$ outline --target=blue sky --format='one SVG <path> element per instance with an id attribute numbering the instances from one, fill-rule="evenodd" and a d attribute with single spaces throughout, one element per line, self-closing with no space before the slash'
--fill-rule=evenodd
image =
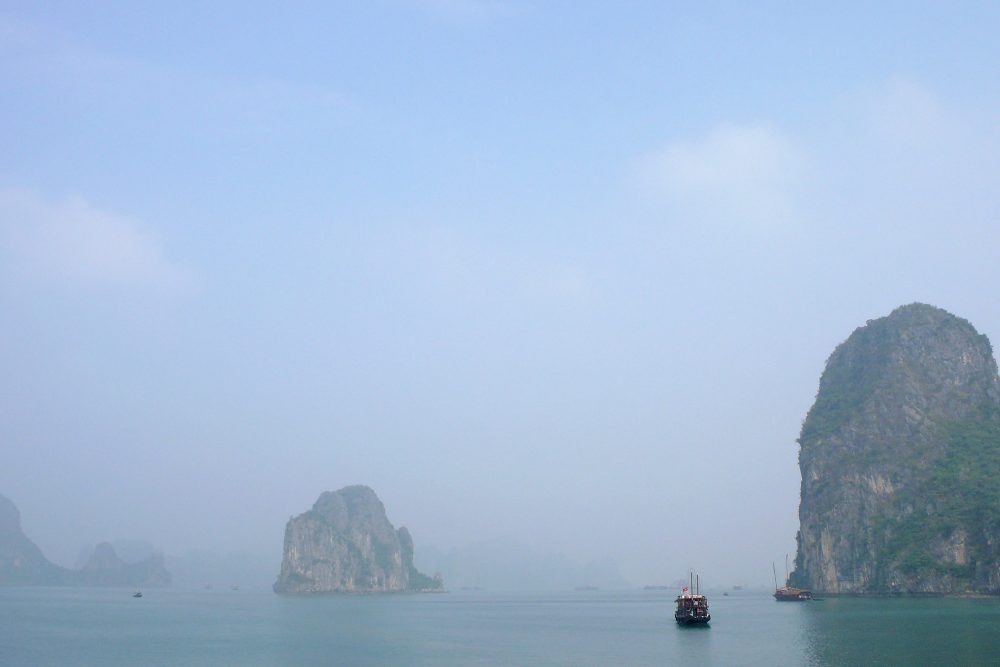
<path id="1" fill-rule="evenodd" d="M 361 3 L 113 3 L 0 3 L 0 283 L 0 491 L 20 505 L 29 532 L 56 560 L 71 561 L 80 545 L 104 539 L 145 538 L 164 548 L 246 549 L 279 559 L 283 522 L 328 489 L 367 482 L 420 543 L 446 548 L 502 536 L 585 560 L 613 557 L 636 584 L 677 578 L 693 565 L 716 580 L 768 581 L 767 563 L 793 550 L 799 482 L 795 439 L 828 355 L 854 328 L 907 302 L 926 301 L 965 317 L 994 340 L 1000 335 L 994 286 L 998 284 L 999 10 L 995 3 L 615 3 L 452 0 L 384 0 Z M 709 497 L 695 509 L 677 504 L 678 488 L 701 478 Z M 743 545 L 712 556 L 690 553 L 689 543 Z"/>

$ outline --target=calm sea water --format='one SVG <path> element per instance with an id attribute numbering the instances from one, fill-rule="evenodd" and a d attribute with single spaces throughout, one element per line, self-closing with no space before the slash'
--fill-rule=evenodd
<path id="1" fill-rule="evenodd" d="M 808 603 L 778 603 L 764 594 L 711 595 L 711 627 L 677 627 L 672 618 L 672 596 L 664 592 L 584 592 L 561 594 L 510 594 L 466 593 L 396 596 L 285 598 L 268 593 L 150 590 L 139 600 L 125 589 L 0 589 L 0 666 L 232 665 L 252 666 L 585 665 L 769 665 L 1000 665 L 1000 599 L 831 599 Z"/>

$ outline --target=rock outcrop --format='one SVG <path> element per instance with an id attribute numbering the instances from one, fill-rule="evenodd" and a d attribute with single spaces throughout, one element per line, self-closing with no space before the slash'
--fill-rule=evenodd
<path id="1" fill-rule="evenodd" d="M 171 576 L 164 566 L 163 557 L 157 554 L 141 562 L 128 564 L 121 561 L 110 544 L 103 543 L 97 547 L 84 567 L 78 570 L 63 568 L 49 561 L 40 550 L 22 531 L 18 508 L 8 499 L 0 495 L 0 585 L 95 586 L 170 586 Z"/>
<path id="2" fill-rule="evenodd" d="M 0 585 L 59 585 L 70 583 L 73 575 L 72 571 L 58 566 L 46 559 L 41 551 L 22 531 L 19 511 L 12 501 L 0 494 Z"/>
<path id="3" fill-rule="evenodd" d="M 104 542 L 97 546 L 87 562 L 82 569 L 74 573 L 78 583 L 82 585 L 99 586 L 160 587 L 170 586 L 172 578 L 164 563 L 162 554 L 154 554 L 140 562 L 126 563 L 121 560 L 110 543 Z"/>
<path id="4" fill-rule="evenodd" d="M 386 517 L 385 508 L 372 489 L 365 486 L 349 486 L 335 492 L 325 492 L 318 499 L 311 510 L 290 519 L 286 527 L 281 572 L 274 586 L 274 592 L 286 594 L 339 593 L 382 593 L 437 589 L 443 587 L 439 578 L 431 578 L 418 572 L 412 564 L 413 543 L 408 531 L 401 527 L 397 532 Z"/>
<path id="5" fill-rule="evenodd" d="M 816 399 L 801 430 L 799 461 L 802 476 L 798 552 L 791 584 L 830 594 L 908 593 L 918 594 L 1000 593 L 1000 422 L 1000 384 L 990 342 L 968 322 L 935 307 L 911 303 L 856 330 L 828 359 Z"/>

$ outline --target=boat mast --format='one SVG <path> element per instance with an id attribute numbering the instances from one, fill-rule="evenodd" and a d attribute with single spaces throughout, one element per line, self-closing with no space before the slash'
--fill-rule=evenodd
<path id="1" fill-rule="evenodd" d="M 776 576 L 776 568 L 774 563 L 772 561 L 772 568 L 774 576 L 775 586 L 775 587 L 776 593 L 779 589 Z"/>
<path id="2" fill-rule="evenodd" d="M 696 574 L 696 594 L 700 594 L 700 581 L 699 583 L 700 576 Z"/>

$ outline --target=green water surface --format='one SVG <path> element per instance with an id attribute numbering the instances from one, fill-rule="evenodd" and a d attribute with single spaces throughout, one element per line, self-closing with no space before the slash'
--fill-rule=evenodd
<path id="1" fill-rule="evenodd" d="M 672 594 L 660 591 L 494 594 L 486 592 L 391 596 L 290 598 L 265 592 L 148 590 L 141 600 L 122 589 L 0 589 L 0 666 L 238 665 L 242 666 L 603 665 L 1000 665 L 1000 599 L 829 598 L 822 602 L 778 603 L 764 593 L 711 594 L 711 627 L 679 627 L 672 621 Z"/>

